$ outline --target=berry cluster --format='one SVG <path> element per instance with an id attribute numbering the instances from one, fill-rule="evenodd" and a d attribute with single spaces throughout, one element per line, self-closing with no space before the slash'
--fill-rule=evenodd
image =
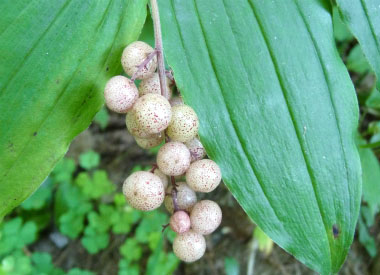
<path id="1" fill-rule="evenodd" d="M 178 258 L 186 262 L 193 262 L 202 257 L 206 248 L 205 235 L 212 233 L 221 223 L 222 213 L 218 204 L 210 200 L 202 200 L 197 202 L 196 192 L 208 193 L 214 190 L 221 181 L 221 171 L 217 164 L 209 159 L 203 159 L 206 155 L 205 149 L 197 137 L 199 124 L 197 115 L 192 108 L 184 104 L 180 97 L 171 98 L 172 94 L 171 89 L 174 84 L 173 79 L 167 78 L 166 97 L 162 95 L 159 75 L 155 72 L 157 67 L 156 50 L 143 42 L 138 41 L 127 46 L 123 52 L 121 62 L 125 72 L 132 77 L 116 76 L 110 79 L 106 85 L 104 95 L 108 108 L 119 113 L 126 113 L 126 127 L 141 148 L 148 149 L 166 142 L 159 150 L 157 156 L 157 164 L 149 171 L 143 171 L 135 172 L 126 179 L 123 185 L 123 192 L 128 202 L 132 207 L 144 211 L 150 211 L 159 207 L 163 204 L 172 215 L 169 224 L 171 229 L 177 233 L 173 243 L 173 249 Z M 141 81 L 138 89 L 134 82 L 135 78 Z M 175 182 L 184 177 L 185 181 Z"/>

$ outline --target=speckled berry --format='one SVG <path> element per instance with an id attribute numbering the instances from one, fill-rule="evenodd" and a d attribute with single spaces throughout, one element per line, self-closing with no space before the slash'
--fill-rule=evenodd
<path id="1" fill-rule="evenodd" d="M 167 99 L 161 95 L 155 94 L 146 94 L 138 99 L 133 106 L 133 110 L 137 125 L 143 132 L 150 134 L 159 133 L 165 130 L 168 126 L 171 120 L 171 108 L 169 103 Z"/>
<path id="2" fill-rule="evenodd" d="M 202 235 L 190 230 L 183 234 L 178 234 L 175 238 L 173 242 L 173 250 L 176 256 L 181 260 L 185 262 L 193 262 L 199 259 L 204 255 L 206 248 L 206 244 L 205 239 Z"/>
<path id="3" fill-rule="evenodd" d="M 154 49 L 146 43 L 141 41 L 136 41 L 127 46 L 124 50 L 122 54 L 121 61 L 122 66 L 127 75 L 132 77 L 137 70 L 139 65 L 144 62 L 148 55 L 154 51 Z M 155 71 L 157 67 L 157 60 L 155 56 L 137 75 L 137 79 L 143 79 L 151 76 Z"/>
<path id="4" fill-rule="evenodd" d="M 139 91 L 139 95 L 142 96 L 146 94 L 152 93 L 161 95 L 160 82 L 159 75 L 155 72 L 153 75 L 148 78 L 144 79 L 141 81 L 138 89 Z M 171 81 L 169 78 L 166 78 L 167 89 L 168 95 L 167 99 L 170 99 L 172 95 L 172 92 L 170 87 Z"/>
<path id="5" fill-rule="evenodd" d="M 109 109 L 115 112 L 120 113 L 127 113 L 131 109 L 133 105 L 136 101 L 138 97 L 138 92 L 137 88 L 133 82 L 129 79 L 123 76 L 113 76 L 107 83 L 104 90 L 104 95 L 106 104 Z"/>
<path id="6" fill-rule="evenodd" d="M 191 162 L 192 162 L 203 159 L 206 155 L 206 152 L 202 144 L 199 139 L 195 137 L 195 138 L 185 143 L 191 154 Z"/>
<path id="7" fill-rule="evenodd" d="M 190 218 L 188 214 L 184 211 L 177 211 L 171 216 L 170 221 L 170 226 L 173 231 L 179 234 L 182 234 L 190 230 Z"/>
<path id="8" fill-rule="evenodd" d="M 181 97 L 177 96 L 176 96 L 174 97 L 173 97 L 169 100 L 170 104 L 172 107 L 180 105 L 183 105 L 184 103 L 183 99 Z"/>
<path id="9" fill-rule="evenodd" d="M 188 169 L 190 165 L 190 161 L 191 157 L 188 149 L 183 143 L 177 142 L 168 142 L 159 149 L 157 156 L 157 164 L 160 170 L 165 174 L 169 176 L 176 176 L 181 175 Z"/>
<path id="10" fill-rule="evenodd" d="M 221 172 L 219 166 L 213 161 L 209 159 L 202 159 L 204 160 L 199 160 L 192 163 L 186 173 L 186 177 L 187 183 L 194 191 L 199 192 L 203 192 L 207 193 L 213 191 L 219 184 L 221 180 Z"/>
<path id="11" fill-rule="evenodd" d="M 179 105 L 172 107 L 172 118 L 167 130 L 167 134 L 171 140 L 175 141 L 186 142 L 191 140 L 197 135 L 198 131 L 199 123 L 198 118 L 194 110 L 190 106 L 184 105 Z"/>
<path id="12" fill-rule="evenodd" d="M 143 138 L 135 137 L 135 140 L 137 144 L 140 148 L 147 149 L 149 149 L 157 146 L 162 143 L 164 139 L 164 134 L 162 133 L 158 133 L 160 134 L 155 134 L 155 136 L 148 138 Z"/>
<path id="13" fill-rule="evenodd" d="M 207 235 L 215 231 L 220 224 L 222 219 L 222 212 L 218 204 L 210 200 L 202 200 L 195 204 L 191 212 L 190 216 L 191 224 L 191 228 L 196 232 L 203 235 Z"/>
<path id="14" fill-rule="evenodd" d="M 164 202 L 165 192 L 163 184 L 160 178 L 152 173 L 144 171 L 139 171 L 132 174 L 124 181 L 123 186 L 123 193 L 125 196 L 127 201 L 133 208 L 144 211 L 148 211 L 153 210 L 157 208 Z"/>
<path id="15" fill-rule="evenodd" d="M 182 210 L 191 211 L 192 207 L 196 204 L 197 200 L 197 197 L 195 192 L 184 182 L 177 182 L 177 205 L 180 210 Z M 173 213 L 174 209 L 173 203 L 172 196 L 170 195 L 172 191 L 172 186 L 169 186 L 166 191 L 167 194 L 170 194 L 165 197 L 164 203 L 167 210 L 171 213 Z"/>
<path id="16" fill-rule="evenodd" d="M 168 186 L 169 181 L 168 176 L 167 176 L 163 173 L 157 168 L 156 168 L 153 173 L 160 178 L 164 186 L 165 191 L 166 190 Z"/>
<path id="17" fill-rule="evenodd" d="M 127 129 L 132 136 L 140 138 L 151 138 L 157 135 L 158 134 L 151 134 L 144 131 L 139 127 L 135 118 L 135 113 L 132 108 L 132 110 L 129 111 L 126 116 L 126 123 Z"/>

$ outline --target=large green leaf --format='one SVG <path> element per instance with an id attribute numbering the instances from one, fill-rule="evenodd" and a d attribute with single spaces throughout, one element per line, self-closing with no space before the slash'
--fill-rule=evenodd
<path id="1" fill-rule="evenodd" d="M 307 1 L 285 0 L 266 1 L 256 0 L 170 0 L 160 0 L 160 7 L 164 36 L 164 43 L 168 64 L 172 67 L 177 84 L 186 102 L 195 109 L 200 119 L 200 136 L 209 156 L 221 166 L 224 181 L 249 216 L 278 244 L 308 266 L 324 274 L 337 272 L 344 261 L 353 238 L 360 205 L 361 189 L 360 162 L 354 139 L 358 116 L 358 110 L 355 92 L 346 69 L 337 52 L 333 37 L 330 7 L 327 1 L 312 0 Z"/>
<path id="2" fill-rule="evenodd" d="M 123 47 L 137 38 L 143 26 L 146 15 L 146 0 L 109 0 L 105 1 L 83 0 L 79 1 L 61 0 L 42 0 L 38 1 L 20 0 L 2 0 L 0 4 L 0 177 L 0 218 L 11 209 L 23 201 L 39 186 L 66 151 L 73 138 L 87 127 L 96 113 L 103 104 L 102 91 L 106 80 L 121 71 L 120 58 Z"/>
<path id="3" fill-rule="evenodd" d="M 339 9 L 343 19 L 359 42 L 365 55 L 377 76 L 377 88 L 380 89 L 380 4 L 379 0 L 336 0 Z"/>

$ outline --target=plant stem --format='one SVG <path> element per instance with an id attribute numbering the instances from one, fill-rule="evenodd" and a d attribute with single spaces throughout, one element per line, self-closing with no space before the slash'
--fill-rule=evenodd
<path id="1" fill-rule="evenodd" d="M 158 7 L 157 0 L 152 0 L 150 1 L 151 5 L 151 13 L 154 26 L 155 46 L 157 53 L 158 73 L 160 81 L 161 95 L 165 97 L 166 98 L 168 98 L 168 92 L 166 88 L 166 77 L 164 61 L 163 45 L 162 40 L 161 27 Z"/>
<path id="2" fill-rule="evenodd" d="M 174 211 L 173 211 L 174 213 L 178 211 L 179 210 L 180 210 L 178 206 L 177 199 L 177 188 L 176 188 L 177 186 L 175 182 L 175 177 L 173 176 L 169 177 L 171 178 L 172 189 L 171 193 L 173 202 Z"/>

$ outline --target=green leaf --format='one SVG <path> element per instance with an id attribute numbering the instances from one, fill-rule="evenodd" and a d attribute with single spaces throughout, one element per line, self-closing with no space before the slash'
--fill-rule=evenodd
<path id="1" fill-rule="evenodd" d="M 178 267 L 179 261 L 177 257 L 172 253 L 165 253 L 164 250 L 163 246 L 164 240 L 163 234 L 161 234 L 156 248 L 148 259 L 147 268 L 146 274 L 153 275 L 168 275 L 173 274 L 174 270 Z"/>
<path id="2" fill-rule="evenodd" d="M 87 170 L 90 170 L 98 166 L 100 162 L 100 156 L 99 154 L 91 150 L 87 152 L 80 155 L 79 158 L 79 163 L 81 167 Z"/>
<path id="3" fill-rule="evenodd" d="M 239 271 L 240 267 L 238 262 L 235 258 L 227 257 L 224 260 L 225 267 L 225 271 L 226 275 L 239 275 Z"/>
<path id="4" fill-rule="evenodd" d="M 75 181 L 76 184 L 80 187 L 82 191 L 85 196 L 91 199 L 97 199 L 105 195 L 112 193 L 116 188 L 115 184 L 112 183 L 108 178 L 107 172 L 102 170 L 98 170 L 94 172 L 91 179 L 87 172 L 83 172 L 79 174 Z"/>
<path id="5" fill-rule="evenodd" d="M 336 273 L 340 269 L 352 242 L 359 211 L 361 192 L 360 162 L 354 140 L 358 117 L 358 107 L 355 91 L 346 68 L 340 58 L 334 42 L 329 1 L 312 0 L 308 1 L 294 0 L 270 1 L 248 0 L 208 0 L 171 1 L 159 0 L 163 30 L 165 55 L 169 64 L 173 70 L 177 85 L 186 103 L 194 108 L 200 120 L 199 134 L 209 156 L 220 165 L 225 183 L 246 212 L 270 238 L 309 267 L 323 274 Z"/>
<path id="6" fill-rule="evenodd" d="M 76 169 L 76 165 L 74 159 L 64 158 L 62 160 L 58 162 L 51 174 L 50 176 L 58 183 L 69 182 L 72 180 L 72 176 Z"/>
<path id="7" fill-rule="evenodd" d="M 137 39 L 145 21 L 147 0 L 115 0 L 97 1 L 43 0 L 39 1 L 19 0 L 17 6 L 11 1 L 0 1 L 0 111 L 1 115 L 0 132 L 0 217 L 25 200 L 42 182 L 66 152 L 72 139 L 86 128 L 103 104 L 103 87 L 108 79 L 121 71 L 120 57 L 123 49 L 127 44 Z"/>
<path id="8" fill-rule="evenodd" d="M 363 51 L 374 71 L 377 76 L 377 88 L 380 89 L 380 17 L 379 15 L 380 11 L 379 0 L 336 0 L 342 19 L 348 26 L 353 34 L 357 39 L 362 48 Z"/>
<path id="9" fill-rule="evenodd" d="M 361 74 L 368 73 L 366 72 L 371 71 L 371 68 L 366 59 L 364 55 L 360 46 L 356 45 L 350 52 L 348 56 L 346 61 L 347 67 L 350 71 L 355 72 Z"/>
<path id="10" fill-rule="evenodd" d="M 7 256 L 1 260 L 0 265 L 0 274 L 3 275 L 29 274 L 32 270 L 31 262 L 30 258 L 23 253 L 23 252 L 19 250 Z"/>
<path id="11" fill-rule="evenodd" d="M 257 226 L 254 230 L 254 237 L 257 241 L 259 250 L 267 255 L 269 255 L 271 252 L 273 248 L 273 241 Z"/>
<path id="12" fill-rule="evenodd" d="M 339 12 L 337 8 L 335 7 L 333 7 L 333 24 L 334 36 L 337 41 L 347 41 L 352 39 L 353 37 L 348 28 L 342 20 L 339 14 Z"/>
<path id="13" fill-rule="evenodd" d="M 123 257 L 130 262 L 132 261 L 136 261 L 140 259 L 142 255 L 142 249 L 140 245 L 137 240 L 130 238 L 125 241 L 125 242 L 120 248 L 120 252 Z"/>
<path id="14" fill-rule="evenodd" d="M 119 262 L 119 268 L 118 275 L 138 275 L 140 274 L 139 270 L 140 270 L 138 265 L 136 264 L 132 264 L 131 266 L 130 262 L 124 259 L 121 259 Z"/>
<path id="15" fill-rule="evenodd" d="M 380 164 L 377 158 L 371 149 L 367 148 L 363 148 L 359 146 L 367 143 L 358 135 L 358 148 L 362 167 L 363 187 L 363 200 L 366 201 L 373 215 L 375 215 L 379 208 L 380 204 Z"/>
<path id="16" fill-rule="evenodd" d="M 46 253 L 34 252 L 36 253 L 33 253 L 31 258 L 33 263 L 32 275 L 64 275 L 65 273 L 64 271 L 60 269 L 55 267 L 52 262 L 52 258 L 50 254 Z"/>
<path id="17" fill-rule="evenodd" d="M 94 122 L 98 124 L 103 131 L 107 126 L 109 121 L 109 117 L 110 117 L 106 108 L 107 107 L 102 107 L 104 108 L 101 108 L 99 112 L 98 112 L 94 118 Z"/>
<path id="18" fill-rule="evenodd" d="M 20 249 L 27 245 L 32 243 L 36 240 L 37 234 L 37 227 L 35 223 L 30 221 L 23 224 L 22 219 L 18 217 L 1 224 L 0 231 L 0 256 L 10 253 L 15 250 Z"/>
<path id="19" fill-rule="evenodd" d="M 85 270 L 77 268 L 74 268 L 70 270 L 67 274 L 68 275 L 94 275 L 96 274 L 90 271 Z"/>
<path id="20" fill-rule="evenodd" d="M 375 109 L 380 111 L 380 92 L 378 90 L 374 89 L 371 93 L 369 97 L 367 99 L 365 103 L 365 104 L 367 107 Z"/>
<path id="21" fill-rule="evenodd" d="M 44 182 L 36 191 L 36 192 L 21 204 L 21 207 L 26 210 L 38 210 L 44 207 L 50 199 L 51 198 L 52 192 L 53 187 L 50 178 L 47 178 Z"/>
<path id="22" fill-rule="evenodd" d="M 368 229 L 363 221 L 361 217 L 360 216 L 358 224 L 359 238 L 360 243 L 363 244 L 370 256 L 372 257 L 376 256 L 377 252 L 376 243 L 374 237 L 369 234 Z"/>
<path id="23" fill-rule="evenodd" d="M 109 242 L 109 234 L 105 232 L 101 232 L 96 229 L 97 228 L 91 227 L 86 227 L 84 236 L 81 240 L 82 245 L 83 245 L 90 254 L 94 254 L 107 247 Z"/>

